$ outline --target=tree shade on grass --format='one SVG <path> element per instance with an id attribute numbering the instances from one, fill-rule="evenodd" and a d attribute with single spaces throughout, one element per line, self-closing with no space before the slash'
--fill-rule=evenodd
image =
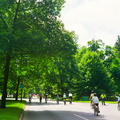
<path id="1" fill-rule="evenodd" d="M 10 100 L 8 101 L 7 99 L 6 104 L 6 109 L 0 109 L 0 120 L 19 120 L 20 116 L 22 113 L 24 109 L 26 102 L 24 101 L 16 101 Z"/>

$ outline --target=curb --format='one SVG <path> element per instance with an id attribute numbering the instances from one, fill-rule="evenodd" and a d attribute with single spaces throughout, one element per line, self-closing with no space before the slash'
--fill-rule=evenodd
<path id="1" fill-rule="evenodd" d="M 23 119 L 23 115 L 25 111 L 26 105 L 28 104 L 26 104 L 23 111 L 22 112 L 20 116 L 19 120 L 22 120 Z"/>

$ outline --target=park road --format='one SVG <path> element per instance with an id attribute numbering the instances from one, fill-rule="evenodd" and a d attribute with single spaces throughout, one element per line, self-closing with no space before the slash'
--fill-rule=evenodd
<path id="1" fill-rule="evenodd" d="M 120 120 L 120 111 L 117 110 L 117 104 L 107 104 L 106 106 L 102 106 L 100 102 L 100 111 L 101 111 L 98 116 L 95 116 L 93 113 L 93 109 L 90 108 L 90 103 L 79 103 L 73 102 L 71 106 L 68 101 L 66 105 L 63 104 L 63 102 L 60 102 L 60 104 L 57 104 L 56 101 L 48 100 L 47 104 L 46 102 L 45 104 L 44 99 L 43 99 L 42 103 L 39 103 L 39 99 L 35 98 L 33 98 L 31 103 L 28 103 L 25 108 L 25 110 L 24 112 L 21 120 Z"/>

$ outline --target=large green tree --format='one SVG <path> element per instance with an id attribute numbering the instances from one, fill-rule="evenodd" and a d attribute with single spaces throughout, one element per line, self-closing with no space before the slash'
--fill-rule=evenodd
<path id="1" fill-rule="evenodd" d="M 22 54 L 33 54 L 50 55 L 49 53 L 54 53 L 50 50 L 54 51 L 53 47 L 51 46 L 57 45 L 55 44 L 60 45 L 59 41 L 63 41 L 62 40 L 57 38 L 62 34 L 63 26 L 60 21 L 57 20 L 57 16 L 59 16 L 61 8 L 64 2 L 64 0 L 55 0 L 57 1 L 49 0 L 44 0 L 40 1 L 32 0 L 15 0 L 13 1 L 8 0 L 2 1 L 1 0 L 0 9 L 0 23 L 1 21 L 0 28 L 0 50 L 1 54 L 5 56 L 5 59 L 4 78 L 3 92 L 1 106 L 3 109 L 5 106 L 5 100 L 7 93 L 7 85 L 9 74 L 10 61 L 14 56 Z M 57 41 L 58 39 L 58 42 L 54 42 Z"/>
<path id="2" fill-rule="evenodd" d="M 110 88 L 111 82 L 109 78 L 107 70 L 104 65 L 103 62 L 104 61 L 100 58 L 100 54 L 89 50 L 85 50 L 87 51 L 80 57 L 82 58 L 78 60 L 78 65 L 80 73 L 80 80 L 76 82 L 79 82 L 77 83 L 79 84 L 75 85 L 79 87 L 80 94 L 83 95 L 87 95 L 89 94 L 91 90 L 96 90 L 96 92 L 100 93 L 101 91 L 110 92 Z M 80 53 L 81 55 L 81 52 Z"/>
<path id="3" fill-rule="evenodd" d="M 118 36 L 118 38 L 114 46 L 117 50 L 116 52 L 117 52 L 120 58 L 120 36 Z"/>

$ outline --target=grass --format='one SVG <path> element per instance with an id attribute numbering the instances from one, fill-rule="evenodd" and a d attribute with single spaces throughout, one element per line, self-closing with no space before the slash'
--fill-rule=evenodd
<path id="1" fill-rule="evenodd" d="M 78 100 L 73 100 L 73 102 L 75 102 L 86 103 L 90 103 L 90 101 L 86 101 Z M 105 101 L 105 103 L 113 104 L 117 104 L 117 101 Z M 67 103 L 69 100 L 70 99 L 66 99 Z M 58 100 L 62 101 L 64 100 L 60 99 Z M 101 101 L 98 103 L 103 103 Z M 55 100 L 57 99 L 52 99 Z"/>
<path id="2" fill-rule="evenodd" d="M 7 100 L 6 103 L 6 108 L 0 108 L 0 120 L 19 120 L 20 116 L 24 109 L 26 102 L 27 101 L 19 101 L 11 100 Z"/>
<path id="3" fill-rule="evenodd" d="M 117 101 L 105 101 L 105 103 L 113 104 L 117 104 Z M 88 103 L 90 103 L 90 101 L 73 101 L 75 102 Z M 101 104 L 101 101 L 100 102 Z"/>

